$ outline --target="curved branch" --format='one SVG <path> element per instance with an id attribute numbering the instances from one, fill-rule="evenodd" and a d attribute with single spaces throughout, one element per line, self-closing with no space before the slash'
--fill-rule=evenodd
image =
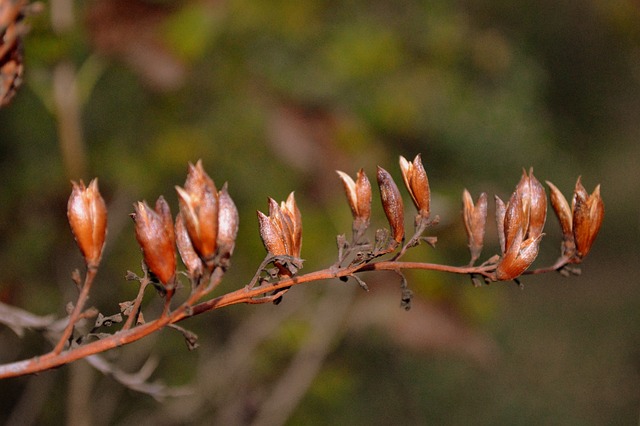
<path id="1" fill-rule="evenodd" d="M 152 321 L 128 329 L 124 329 L 108 337 L 58 353 L 54 351 L 44 355 L 21 361 L 0 365 L 0 379 L 32 374 L 59 367 L 77 360 L 137 341 L 169 325 L 209 311 L 233 305 L 255 303 L 256 298 L 283 289 L 306 283 L 350 276 L 356 273 L 371 271 L 396 271 L 406 269 L 427 270 L 466 275 L 477 274 L 494 280 L 495 264 L 475 266 L 453 266 L 441 264 L 388 260 L 354 265 L 338 269 L 331 267 L 301 275 L 284 278 L 276 282 L 262 285 L 256 287 L 249 285 L 221 296 L 197 303 L 199 299 L 205 295 L 206 291 L 197 291 L 176 309 Z M 568 263 L 559 261 L 552 266 L 529 272 L 535 274 L 558 270 Z M 211 275 L 211 283 L 216 283 L 222 279 L 223 271 L 218 270 Z M 216 286 L 206 286 L 211 289 Z"/>

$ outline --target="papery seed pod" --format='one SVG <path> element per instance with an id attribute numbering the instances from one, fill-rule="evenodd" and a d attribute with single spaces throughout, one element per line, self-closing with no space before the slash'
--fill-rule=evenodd
<path id="1" fill-rule="evenodd" d="M 269 254 L 275 256 L 288 256 L 299 259 L 301 251 L 302 235 L 302 223 L 301 214 L 296 204 L 293 191 L 288 197 L 286 202 L 282 202 L 279 206 L 275 200 L 269 198 L 269 217 L 259 211 L 257 212 L 259 221 L 260 231 L 260 235 L 264 245 Z M 273 263 L 278 269 L 280 274 L 289 276 L 293 275 L 299 266 L 292 268 L 293 265 L 284 264 L 277 260 Z"/>
<path id="2" fill-rule="evenodd" d="M 293 191 L 288 197 L 286 202 L 282 202 L 280 205 L 273 199 L 269 197 L 269 216 L 264 215 L 262 212 L 258 211 L 258 216 L 260 228 L 260 234 L 266 249 L 271 255 L 286 255 L 298 258 L 300 257 L 302 238 L 302 223 L 301 214 L 296 204 Z"/>
<path id="3" fill-rule="evenodd" d="M 463 218 L 468 239 L 471 256 L 471 264 L 473 264 L 480 256 L 482 250 L 484 237 L 487 214 L 487 194 L 483 192 L 479 197 L 477 203 L 474 205 L 471 195 L 466 188 L 463 192 Z"/>
<path id="4" fill-rule="evenodd" d="M 278 203 L 273 198 L 268 198 L 269 208 L 269 218 L 279 238 L 282 242 L 284 248 L 284 252 L 280 254 L 288 254 L 292 252 L 293 241 L 292 238 L 292 231 L 293 225 L 289 217 L 284 215 Z"/>
<path id="5" fill-rule="evenodd" d="M 551 204 L 558 219 L 560 224 L 563 236 L 562 249 L 562 255 L 570 259 L 575 253 L 575 244 L 573 232 L 573 227 L 572 223 L 573 219 L 573 213 L 566 199 L 556 186 L 549 181 L 546 182 L 550 189 L 550 196 Z"/>
<path id="6" fill-rule="evenodd" d="M 529 203 L 523 199 L 522 192 L 516 190 L 512 195 L 506 207 L 506 211 L 504 221 L 505 247 L 505 252 L 508 252 L 513 243 L 515 238 L 518 233 L 521 233 L 523 237 L 526 236 L 527 228 L 528 227 L 529 211 L 523 207 Z"/>
<path id="7" fill-rule="evenodd" d="M 221 258 L 225 259 L 230 257 L 233 253 L 239 225 L 239 215 L 236 207 L 227 190 L 227 183 L 218 194 L 218 201 L 219 205 L 218 214 L 218 224 L 217 247 L 218 252 Z"/>
<path id="8" fill-rule="evenodd" d="M 527 236 L 529 238 L 534 238 L 542 234 L 546 220 L 547 208 L 546 193 L 543 186 L 533 175 L 533 169 L 530 169 L 529 174 L 529 181 L 530 213 L 529 224 Z"/>
<path id="9" fill-rule="evenodd" d="M 358 198 L 355 181 L 346 173 L 338 170 L 336 172 L 342 181 L 352 215 L 355 220 L 359 215 L 359 207 Z"/>
<path id="10" fill-rule="evenodd" d="M 99 191 L 97 178 L 91 181 L 87 188 L 81 180 L 79 183 L 72 182 L 72 192 L 68 200 L 67 213 L 69 223 L 75 238 L 84 258 L 88 268 L 95 268 L 99 265 L 101 258 L 106 236 L 107 218 L 107 212 L 106 205 Z"/>
<path id="11" fill-rule="evenodd" d="M 428 178 L 421 159 L 421 155 L 417 154 L 412 163 L 401 156 L 399 161 L 403 179 L 414 203 L 419 212 L 419 215 L 425 219 L 428 219 L 430 215 L 430 190 Z"/>
<path id="12" fill-rule="evenodd" d="M 264 245 L 267 252 L 273 255 L 286 255 L 286 250 L 279 228 L 273 224 L 269 217 L 259 211 L 257 213 L 259 221 L 259 232 Z"/>
<path id="13" fill-rule="evenodd" d="M 181 258 L 187 269 L 188 273 L 191 278 L 195 278 L 202 275 L 203 271 L 203 265 L 202 261 L 194 249 L 183 219 L 182 214 L 178 213 L 175 222 L 175 228 L 176 244 Z"/>
<path id="14" fill-rule="evenodd" d="M 559 221 L 563 235 L 572 235 L 572 211 L 565 197 L 555 185 L 549 181 L 546 182 L 550 189 L 550 199 L 553 208 Z"/>
<path id="15" fill-rule="evenodd" d="M 530 195 L 530 179 L 525 170 L 523 168 L 523 172 L 520 180 L 516 186 L 514 193 L 518 195 L 523 202 L 522 207 L 523 211 L 528 211 L 530 206 L 529 207 Z"/>
<path id="16" fill-rule="evenodd" d="M 149 269 L 158 279 L 162 284 L 166 285 L 174 279 L 177 264 L 175 253 L 175 234 L 171 220 L 170 211 L 168 217 L 166 214 L 165 205 L 168 210 L 168 206 L 160 200 L 155 205 L 161 207 L 157 210 L 153 210 L 144 202 L 139 202 L 134 205 L 135 211 L 131 216 L 135 223 L 135 236 L 142 250 L 145 263 Z"/>
<path id="17" fill-rule="evenodd" d="M 588 196 L 586 190 L 582 184 L 580 178 L 578 178 L 574 194 L 573 223 L 573 229 L 576 248 L 576 256 L 581 260 L 588 254 L 601 227 L 604 215 L 604 204 L 600 195 L 600 185 L 597 185 L 592 194 Z"/>
<path id="18" fill-rule="evenodd" d="M 214 182 L 204 170 L 201 160 L 198 160 L 195 165 L 189 163 L 189 168 L 186 180 L 185 181 L 184 189 L 190 194 L 196 204 L 200 203 L 204 195 L 205 188 L 209 188 L 213 194 L 217 192 Z"/>
<path id="19" fill-rule="evenodd" d="M 497 279 L 502 281 L 515 279 L 523 273 L 533 262 L 537 256 L 539 249 L 539 244 L 543 234 L 523 241 L 523 231 L 519 229 L 514 239 L 512 245 L 504 255 L 498 264 L 495 272 Z"/>
<path id="20" fill-rule="evenodd" d="M 209 263 L 215 255 L 217 246 L 218 220 L 218 193 L 213 181 L 205 172 L 199 160 L 194 167 L 191 163 L 184 188 L 176 187 L 178 195 L 180 208 L 185 224 L 193 245 L 196 251 L 205 263 Z"/>
<path id="21" fill-rule="evenodd" d="M 172 216 L 169 206 L 162 194 L 156 201 L 155 206 L 155 211 L 162 219 L 164 226 L 164 231 L 167 236 L 169 240 L 175 241 L 175 234 Z"/>
<path id="22" fill-rule="evenodd" d="M 295 257 L 300 257 L 302 240 L 302 218 L 301 213 L 297 206 L 295 199 L 294 192 L 291 192 L 287 198 L 286 202 L 281 203 L 281 209 L 284 215 L 289 218 L 292 245 L 291 246 L 291 255 Z"/>
<path id="23" fill-rule="evenodd" d="M 501 249 L 501 253 L 504 254 L 506 250 L 506 241 L 504 225 L 505 221 L 506 211 L 506 205 L 496 194 L 495 198 L 496 210 L 496 225 Z"/>
<path id="24" fill-rule="evenodd" d="M 391 229 L 391 233 L 393 238 L 396 243 L 401 243 L 404 237 L 404 207 L 402 198 L 396 184 L 390 174 L 382 167 L 378 166 L 377 173 L 377 179 L 380 190 L 382 204 Z"/>
<path id="25" fill-rule="evenodd" d="M 362 168 L 357 172 L 357 177 L 355 183 L 349 175 L 341 171 L 337 171 L 343 183 L 345 191 L 354 220 L 353 225 L 353 229 L 357 232 L 361 232 L 368 228 L 370 222 L 372 195 L 371 184 Z"/>

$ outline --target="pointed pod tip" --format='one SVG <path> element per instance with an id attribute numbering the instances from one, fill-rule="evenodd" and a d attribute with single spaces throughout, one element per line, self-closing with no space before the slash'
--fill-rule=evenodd
<path id="1" fill-rule="evenodd" d="M 601 185 L 599 184 L 597 184 L 592 194 L 593 196 L 600 197 L 600 189 Z"/>

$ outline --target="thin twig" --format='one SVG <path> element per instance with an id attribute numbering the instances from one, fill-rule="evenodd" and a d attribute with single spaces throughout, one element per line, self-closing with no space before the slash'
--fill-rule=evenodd
<path id="1" fill-rule="evenodd" d="M 138 318 L 142 301 L 146 287 L 150 282 L 146 276 L 140 280 L 140 287 L 137 295 L 126 322 L 122 328 L 123 331 L 130 329 L 134 322 Z"/>
<path id="2" fill-rule="evenodd" d="M 51 353 L 57 354 L 61 354 L 60 353 L 70 338 L 73 332 L 75 324 L 79 319 L 89 294 L 90 289 L 97 273 L 97 268 L 88 268 L 85 277 L 79 297 L 73 310 L 69 317 L 69 321 L 60 339 Z"/>
<path id="3" fill-rule="evenodd" d="M 302 275 L 284 278 L 276 282 L 270 283 L 254 288 L 244 287 L 221 296 L 194 304 L 203 295 L 200 291 L 190 296 L 188 300 L 167 315 L 130 329 L 121 331 L 109 337 L 74 348 L 64 352 L 55 352 L 21 361 L 0 365 L 0 379 L 36 373 L 64 365 L 79 359 L 137 341 L 167 326 L 206 312 L 232 305 L 254 303 L 257 297 L 301 284 L 335 278 L 347 277 L 359 272 L 387 270 L 392 271 L 407 269 L 428 270 L 467 275 L 476 274 L 494 280 L 495 265 L 491 264 L 478 266 L 453 266 L 440 264 L 398 261 L 379 261 L 351 266 L 337 270 L 332 267 Z M 211 278 L 214 287 L 222 279 L 223 271 L 217 268 Z M 550 269 L 557 270 L 558 263 Z"/>

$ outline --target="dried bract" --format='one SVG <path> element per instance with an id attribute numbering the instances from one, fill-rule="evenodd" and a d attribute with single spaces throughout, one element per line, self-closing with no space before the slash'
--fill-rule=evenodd
<path id="1" fill-rule="evenodd" d="M 218 210 L 218 225 L 217 246 L 218 254 L 221 260 L 230 258 L 233 253 L 239 225 L 239 216 L 237 208 L 230 196 L 227 189 L 227 184 L 225 184 L 218 194 L 219 209 Z"/>
<path id="2" fill-rule="evenodd" d="M 372 195 L 372 191 L 370 182 L 362 168 L 357 172 L 357 177 L 355 182 L 349 175 L 341 171 L 337 172 L 343 183 L 345 191 L 353 217 L 353 229 L 355 234 L 361 233 L 368 228 L 370 222 Z"/>
<path id="3" fill-rule="evenodd" d="M 396 244 L 401 243 L 404 237 L 404 208 L 403 201 L 398 188 L 390 174 L 382 167 L 378 166 L 377 173 L 377 179 L 380 190 L 382 205 L 390 226 L 392 236 Z"/>
<path id="4" fill-rule="evenodd" d="M 176 272 L 175 237 L 170 210 L 165 198 L 161 197 L 157 200 L 155 210 L 151 209 L 145 202 L 139 202 L 134 205 L 135 211 L 131 216 L 135 223 L 135 236 L 142 250 L 145 263 L 149 269 L 158 279 L 161 283 L 166 285 L 172 282 Z"/>
<path id="5" fill-rule="evenodd" d="M 506 240 L 505 236 L 504 225 L 506 213 L 506 205 L 496 194 L 495 198 L 496 212 L 496 223 L 499 240 L 502 255 L 506 250 Z"/>
<path id="6" fill-rule="evenodd" d="M 550 196 L 551 204 L 560 224 L 563 236 L 562 249 L 562 255 L 567 258 L 572 258 L 575 253 L 575 242 L 573 232 L 573 212 L 566 199 L 556 186 L 549 181 L 546 182 L 550 189 Z"/>
<path id="7" fill-rule="evenodd" d="M 517 234 L 521 232 L 524 237 L 527 231 L 529 215 L 524 205 L 528 201 L 523 200 L 522 194 L 516 190 L 512 195 L 506 205 L 506 209 L 504 221 L 505 247 L 505 253 L 513 243 Z"/>
<path id="8" fill-rule="evenodd" d="M 191 278 L 195 278 L 202 275 L 203 271 L 203 265 L 202 261 L 196 252 L 190 239 L 181 213 L 179 213 L 176 218 L 175 223 L 176 244 L 181 258 L 187 269 L 188 273 Z"/>
<path id="9" fill-rule="evenodd" d="M 292 191 L 287 198 L 286 202 L 281 202 L 281 210 L 285 216 L 289 219 L 292 225 L 291 229 L 292 237 L 292 250 L 294 257 L 300 257 L 302 240 L 302 218 L 301 213 L 296 203 L 294 193 Z"/>
<path id="10" fill-rule="evenodd" d="M 260 211 L 257 212 L 259 223 L 259 232 L 264 245 L 267 252 L 273 255 L 285 255 L 287 252 L 284 241 L 282 237 L 280 229 L 274 223 L 271 218 Z"/>
<path id="11" fill-rule="evenodd" d="M 487 193 L 482 193 L 479 197 L 475 205 L 469 191 L 465 189 L 463 192 L 463 218 L 471 255 L 471 265 L 479 258 L 482 250 L 484 238 L 487 214 Z"/>
<path id="12" fill-rule="evenodd" d="M 421 155 L 417 154 L 412 163 L 401 156 L 399 161 L 403 179 L 405 184 L 418 211 L 419 216 L 425 220 L 429 219 L 430 213 L 430 190 L 428 178 L 421 159 Z"/>
<path id="13" fill-rule="evenodd" d="M 541 235 L 546 221 L 547 207 L 546 195 L 543 185 L 533 176 L 533 169 L 530 169 L 529 174 L 529 180 L 530 214 L 528 236 L 531 237 L 536 237 Z"/>
<path id="14" fill-rule="evenodd" d="M 100 262 L 105 241 L 107 224 L 107 212 L 106 205 L 99 191 L 97 179 L 93 179 L 87 188 L 81 180 L 80 183 L 72 182 L 72 192 L 68 201 L 67 212 L 68 220 L 75 238 L 84 258 L 88 268 L 97 268 Z"/>
<path id="15" fill-rule="evenodd" d="M 598 184 L 590 196 L 581 182 L 580 178 L 578 178 L 575 189 L 573 202 L 573 227 L 576 249 L 576 255 L 579 260 L 583 259 L 588 253 L 601 227 L 604 215 L 604 204 L 600 195 L 600 186 Z"/>

